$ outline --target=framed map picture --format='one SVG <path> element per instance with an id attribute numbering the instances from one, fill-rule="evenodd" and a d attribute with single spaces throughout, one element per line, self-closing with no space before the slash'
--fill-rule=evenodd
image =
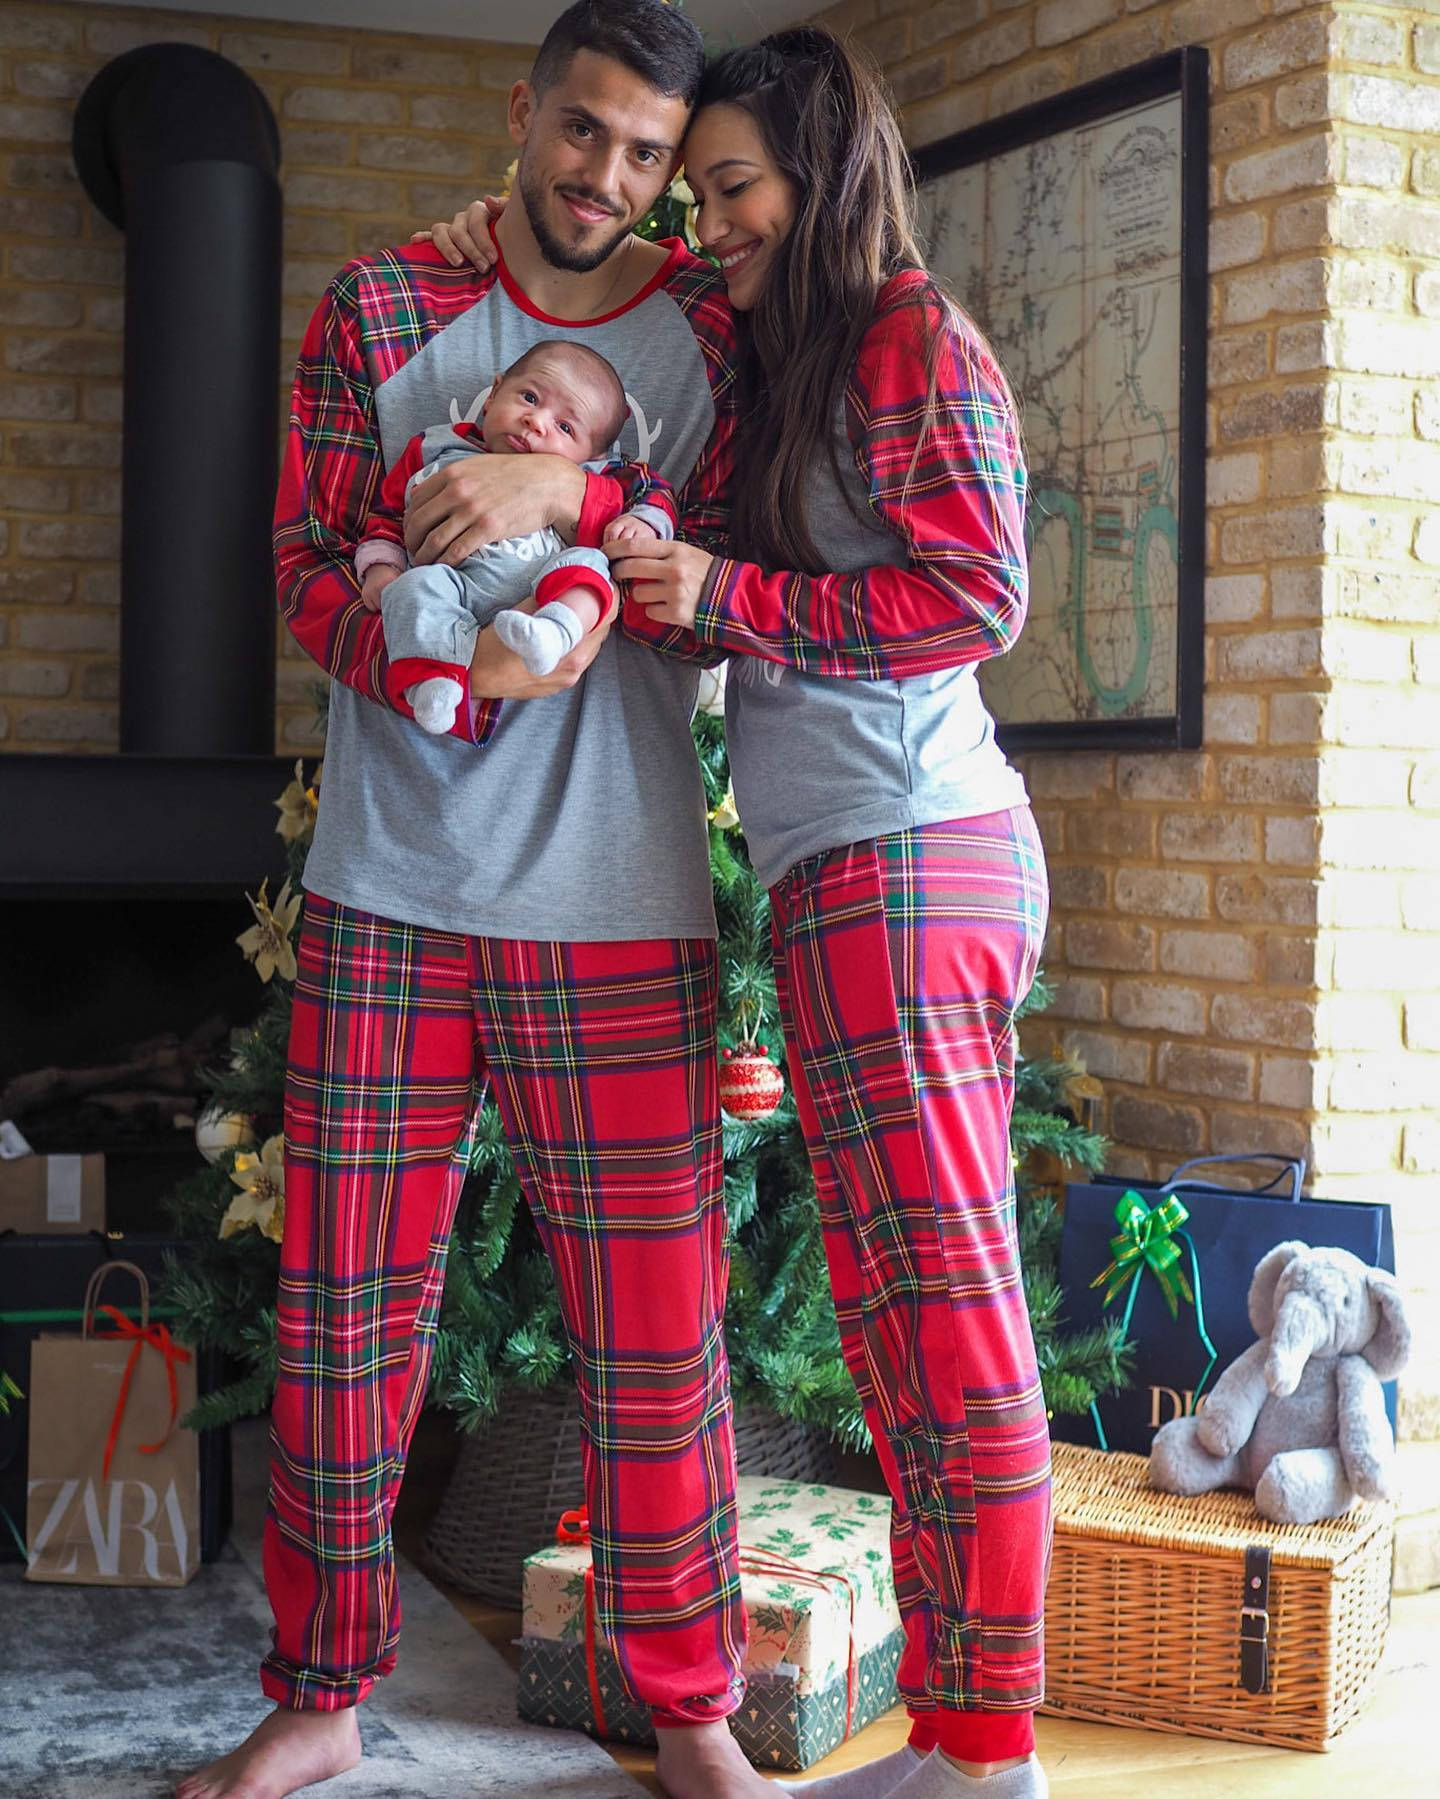
<path id="1" fill-rule="evenodd" d="M 1007 749 L 1196 747 L 1202 728 L 1208 120 L 1208 56 L 1191 46 L 920 149 L 914 157 L 922 224 L 932 266 L 991 339 L 1020 399 L 1029 477 L 1030 612 L 1016 648 L 981 668 L 982 688 Z"/>

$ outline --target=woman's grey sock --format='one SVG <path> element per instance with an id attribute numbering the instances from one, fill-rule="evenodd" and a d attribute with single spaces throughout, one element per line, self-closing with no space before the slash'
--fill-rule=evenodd
<path id="1" fill-rule="evenodd" d="M 1021 1765 L 982 1777 L 969 1776 L 937 1750 L 894 1791 L 894 1799 L 1048 1799 L 1048 1782 L 1041 1764 L 1034 1755 Z"/>
<path id="2" fill-rule="evenodd" d="M 811 1781 L 774 1783 L 779 1791 L 800 1795 L 807 1799 L 889 1799 L 909 1777 L 924 1765 L 924 1758 L 907 1744 L 898 1751 L 864 1766 Z"/>

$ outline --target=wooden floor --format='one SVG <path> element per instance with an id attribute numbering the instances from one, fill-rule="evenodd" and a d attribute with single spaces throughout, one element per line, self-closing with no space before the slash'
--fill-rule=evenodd
<path id="1" fill-rule="evenodd" d="M 1303 1795 L 1321 1799 L 1440 1799 L 1440 1594 L 1439 1590 L 1395 1600 L 1387 1652 L 1374 1701 L 1328 1754 L 1320 1755 L 1044 1718 L 1037 1720 L 1038 1749 L 1053 1789 L 1072 1799 L 1110 1799 L 1111 1795 L 1143 1794 L 1148 1799 L 1285 1799 Z M 423 1532 L 444 1483 L 453 1446 L 441 1428 L 418 1433 L 395 1523 L 396 1544 L 411 1561 L 424 1567 Z M 901 1746 L 908 1731 L 904 1713 L 898 1706 L 806 1773 L 804 1779 L 862 1764 Z M 454 1605 L 513 1665 L 518 1665 L 519 1617 L 434 1580 Z M 651 1794 L 661 1795 L 649 1753 L 619 1747 L 610 1753 Z"/>

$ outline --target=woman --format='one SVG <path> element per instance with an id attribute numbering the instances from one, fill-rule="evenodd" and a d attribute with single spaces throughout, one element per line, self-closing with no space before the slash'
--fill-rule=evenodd
<path id="1" fill-rule="evenodd" d="M 757 873 L 771 888 L 775 962 L 796 1102 L 813 1159 L 842 1342 L 894 1500 L 893 1559 L 907 1635 L 899 1682 L 914 1724 L 908 1746 L 884 1761 L 797 1789 L 824 1799 L 936 1799 L 966 1792 L 1022 1799 L 1048 1790 L 1033 1753 L 1033 1712 L 1041 1696 L 1043 1591 L 1049 1528 L 1049 1437 L 1017 1257 L 1010 1147 L 1014 1014 L 1034 975 L 1047 912 L 1043 858 L 1022 783 L 996 746 L 974 668 L 1015 641 L 1025 610 L 1024 469 L 1010 391 L 980 333 L 924 271 L 901 137 L 876 77 L 829 33 L 801 27 L 710 64 L 683 150 L 703 247 L 718 260 L 741 326 L 729 554 L 678 541 L 638 547 L 612 564 L 650 620 L 641 630 L 663 648 L 731 656 L 726 729 L 738 808 Z M 472 210 L 435 237 L 488 264 L 482 213 Z"/>

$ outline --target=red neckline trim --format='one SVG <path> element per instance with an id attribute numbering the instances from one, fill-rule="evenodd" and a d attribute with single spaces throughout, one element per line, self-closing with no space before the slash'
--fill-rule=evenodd
<path id="1" fill-rule="evenodd" d="M 637 293 L 620 307 L 599 316 L 583 319 L 563 319 L 552 316 L 538 308 L 521 289 L 508 268 L 497 243 L 496 273 L 507 296 L 527 315 L 541 322 L 569 330 L 589 328 L 604 324 L 622 316 L 646 299 L 669 278 L 682 255 L 689 253 L 680 239 L 659 240 L 670 249 L 665 262 Z"/>

